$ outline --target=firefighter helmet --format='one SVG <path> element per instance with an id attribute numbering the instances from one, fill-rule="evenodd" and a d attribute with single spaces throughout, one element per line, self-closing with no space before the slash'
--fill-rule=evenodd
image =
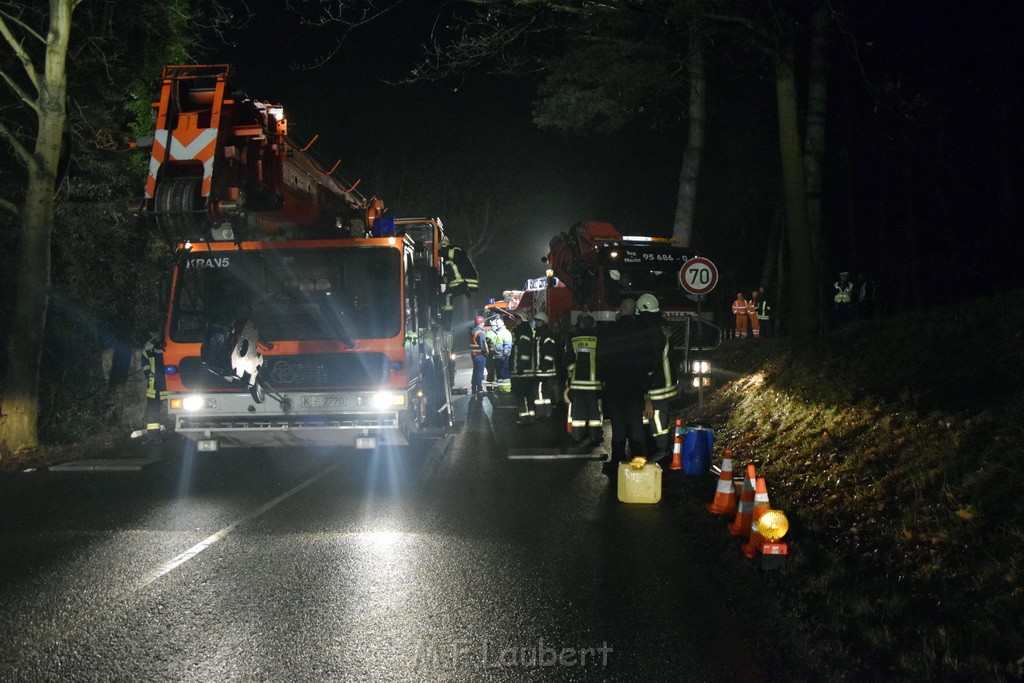
<path id="1" fill-rule="evenodd" d="M 549 323 L 549 319 L 547 313 L 539 312 L 534 315 L 534 320 L 537 322 L 541 322 L 545 324 Z"/>
<path id="2" fill-rule="evenodd" d="M 491 324 L 492 328 L 496 329 L 500 329 L 504 327 L 504 321 L 499 317 L 497 316 L 491 319 Z"/>
<path id="3" fill-rule="evenodd" d="M 595 319 L 588 313 L 582 313 L 578 318 L 577 322 L 580 329 L 587 331 L 592 330 L 595 326 Z"/>
<path id="4" fill-rule="evenodd" d="M 636 312 L 641 313 L 645 312 L 654 313 L 660 312 L 659 303 L 656 297 L 649 293 L 645 293 L 638 298 L 636 302 Z"/>

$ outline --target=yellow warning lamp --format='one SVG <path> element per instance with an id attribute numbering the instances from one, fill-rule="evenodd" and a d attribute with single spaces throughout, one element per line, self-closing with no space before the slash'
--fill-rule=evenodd
<path id="1" fill-rule="evenodd" d="M 788 519 L 782 511 L 773 509 L 764 512 L 757 522 L 758 527 L 758 531 L 768 542 L 775 542 L 783 538 L 788 531 L 789 527 Z"/>

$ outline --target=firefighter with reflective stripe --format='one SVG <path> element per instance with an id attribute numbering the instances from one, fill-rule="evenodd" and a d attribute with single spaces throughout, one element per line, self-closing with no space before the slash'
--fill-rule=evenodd
<path id="1" fill-rule="evenodd" d="M 747 338 L 747 332 L 748 317 L 747 310 L 747 303 L 742 293 L 738 291 L 736 300 L 732 303 L 732 311 L 735 317 L 735 336 L 738 338 Z"/>
<path id="2" fill-rule="evenodd" d="M 483 392 L 483 383 L 487 359 L 490 349 L 484 329 L 485 319 L 481 316 L 476 316 L 470 332 L 470 349 L 473 366 L 471 384 L 473 395 Z"/>
<path id="3" fill-rule="evenodd" d="M 749 319 L 749 324 L 751 332 L 751 337 L 756 339 L 760 337 L 760 327 L 757 308 L 758 304 L 758 291 L 754 290 L 751 294 L 751 298 L 747 300 L 747 312 Z"/>
<path id="4" fill-rule="evenodd" d="M 533 423 L 536 417 L 535 398 L 536 373 L 534 360 L 535 348 L 535 334 L 525 313 L 521 313 L 516 316 L 518 321 L 514 330 L 515 339 L 512 347 L 510 384 L 519 405 L 518 424 L 523 425 Z"/>
<path id="5" fill-rule="evenodd" d="M 492 389 L 496 388 L 497 380 L 498 352 L 498 337 L 496 325 L 497 318 L 493 318 L 484 325 L 484 332 L 488 347 L 488 351 L 486 359 L 486 369 L 485 382 L 488 388 Z"/>
<path id="6" fill-rule="evenodd" d="M 601 397 L 602 384 L 599 378 L 597 359 L 598 338 L 596 334 L 596 323 L 591 315 L 584 313 L 578 317 L 578 332 L 570 341 L 570 346 L 566 353 L 568 384 L 568 398 L 569 404 L 567 420 L 570 435 L 577 445 L 584 444 L 593 445 L 602 441 L 603 433 L 603 417 Z"/>
<path id="7" fill-rule="evenodd" d="M 478 273 L 468 254 L 460 247 L 452 245 L 446 236 L 441 238 L 439 245 L 442 264 L 442 278 L 441 289 L 444 294 L 444 300 L 441 307 L 442 321 L 450 328 L 454 309 L 453 298 L 457 296 L 468 296 L 478 288 Z"/>
<path id="8" fill-rule="evenodd" d="M 547 313 L 539 312 L 534 315 L 535 369 L 535 376 L 537 380 L 537 391 L 535 403 L 537 417 L 545 418 L 550 416 L 552 412 L 552 398 L 555 392 L 556 365 L 558 348 L 557 343 L 550 331 Z"/>
<path id="9" fill-rule="evenodd" d="M 498 388 L 499 392 L 507 393 L 511 392 L 510 377 L 510 363 L 512 354 L 513 338 L 511 331 L 507 328 L 502 318 L 496 317 L 492 325 L 496 332 L 495 350 Z"/>
<path id="10" fill-rule="evenodd" d="M 163 338 L 159 331 L 152 331 L 150 338 L 144 346 L 140 359 L 143 373 L 147 381 L 146 395 L 147 399 L 144 417 L 146 424 L 146 434 L 151 438 L 157 437 L 163 429 L 162 421 L 165 413 L 165 403 L 168 393 L 166 387 L 166 377 L 164 373 L 163 352 Z"/>
<path id="11" fill-rule="evenodd" d="M 668 454 L 671 425 L 669 415 L 669 403 L 678 396 L 678 385 L 677 360 L 659 303 L 652 294 L 643 294 L 637 300 L 637 320 L 645 341 L 643 347 L 650 364 L 646 398 L 648 406 L 645 412 L 651 416 L 645 422 L 654 447 L 655 459 Z"/>
<path id="12" fill-rule="evenodd" d="M 839 280 L 834 283 L 834 288 L 836 292 L 834 296 L 834 316 L 836 324 L 843 324 L 849 321 L 851 314 L 853 284 L 849 278 L 849 272 L 844 271 L 839 273 Z"/>
<path id="13" fill-rule="evenodd" d="M 756 311 L 759 322 L 759 326 L 763 326 L 765 336 L 774 336 L 772 332 L 771 313 L 772 309 L 763 285 L 757 291 L 757 296 Z"/>

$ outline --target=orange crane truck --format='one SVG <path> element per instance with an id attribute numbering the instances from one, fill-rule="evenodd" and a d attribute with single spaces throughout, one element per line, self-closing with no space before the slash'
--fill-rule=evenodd
<path id="1" fill-rule="evenodd" d="M 156 109 L 156 129 L 150 144 L 149 174 L 140 215 L 174 245 L 174 261 L 165 298 L 163 370 L 167 380 L 169 417 L 175 432 L 195 442 L 201 452 L 241 446 L 334 445 L 362 448 L 407 444 L 418 435 L 431 435 L 451 424 L 451 393 L 447 378 L 451 361 L 451 336 L 440 324 L 441 244 L 444 225 L 436 218 L 394 219 L 378 198 L 367 199 L 326 170 L 288 136 L 283 106 L 248 99 L 233 90 L 228 65 L 165 66 Z"/>

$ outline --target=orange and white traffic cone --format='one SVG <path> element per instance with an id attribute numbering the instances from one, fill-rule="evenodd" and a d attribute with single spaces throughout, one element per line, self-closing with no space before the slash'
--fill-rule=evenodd
<path id="1" fill-rule="evenodd" d="M 738 498 L 732 474 L 732 453 L 730 449 L 724 449 L 723 461 L 715 495 L 713 501 L 706 506 L 710 513 L 720 515 L 733 515 L 737 512 L 738 504 Z"/>
<path id="2" fill-rule="evenodd" d="M 759 532 L 758 521 L 764 513 L 771 509 L 765 479 L 762 477 L 757 477 L 756 490 L 754 509 L 752 516 L 751 530 L 748 542 L 743 546 L 742 550 L 745 556 L 749 559 L 753 559 L 761 550 L 762 545 L 765 543 L 765 539 Z"/>
<path id="3" fill-rule="evenodd" d="M 677 471 L 682 469 L 682 446 L 683 442 L 682 433 L 682 420 L 677 419 L 675 424 L 672 455 L 672 459 L 668 469 Z"/>
<path id="4" fill-rule="evenodd" d="M 750 535 L 755 496 L 756 469 L 754 465 L 751 463 L 747 465 L 743 489 L 739 497 L 737 513 L 732 523 L 728 525 L 728 530 L 732 535 L 746 537 Z"/>

